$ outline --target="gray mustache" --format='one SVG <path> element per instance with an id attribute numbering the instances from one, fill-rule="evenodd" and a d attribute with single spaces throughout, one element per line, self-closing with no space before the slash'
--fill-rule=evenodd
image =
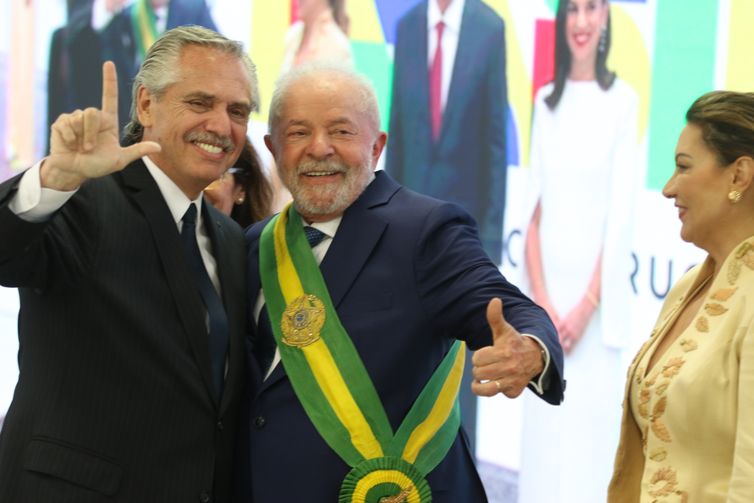
<path id="1" fill-rule="evenodd" d="M 231 138 L 227 136 L 222 136 L 207 132 L 190 132 L 185 135 L 185 141 L 192 142 L 200 142 L 218 146 L 226 152 L 232 152 L 235 148 L 235 144 Z"/>

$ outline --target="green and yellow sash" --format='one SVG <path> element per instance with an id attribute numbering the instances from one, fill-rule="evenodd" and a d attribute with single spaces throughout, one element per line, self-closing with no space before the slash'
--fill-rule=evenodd
<path id="1" fill-rule="evenodd" d="M 156 15 L 149 0 L 137 0 L 133 6 L 131 13 L 131 19 L 139 57 L 139 61 L 143 61 L 147 51 L 159 36 L 156 24 Z"/>
<path id="2" fill-rule="evenodd" d="M 341 485 L 339 503 L 363 503 L 395 502 L 424 503 L 432 501 L 431 490 L 424 477 L 440 463 L 452 445 L 460 424 L 460 413 L 457 397 L 464 366 L 465 343 L 456 341 L 418 397 L 394 435 L 380 399 L 357 351 L 339 320 L 323 278 L 305 237 L 300 217 L 291 205 L 265 227 L 260 238 L 260 271 L 267 308 L 272 321 L 272 328 L 285 370 L 298 397 L 312 423 L 329 446 L 352 468 Z"/>

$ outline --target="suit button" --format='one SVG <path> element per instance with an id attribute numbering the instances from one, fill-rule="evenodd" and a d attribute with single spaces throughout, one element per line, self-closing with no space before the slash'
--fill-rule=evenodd
<path id="1" fill-rule="evenodd" d="M 256 428 L 259 429 L 263 428 L 265 426 L 266 422 L 265 418 L 263 416 L 259 416 L 255 418 L 254 423 Z"/>
<path id="2" fill-rule="evenodd" d="M 209 503 L 211 502 L 211 498 L 208 493 L 207 491 L 204 491 L 200 494 L 199 499 L 200 503 Z"/>
<path id="3" fill-rule="evenodd" d="M 224 427 L 223 421 L 221 420 L 219 420 L 216 425 L 216 426 L 219 431 L 223 431 Z"/>

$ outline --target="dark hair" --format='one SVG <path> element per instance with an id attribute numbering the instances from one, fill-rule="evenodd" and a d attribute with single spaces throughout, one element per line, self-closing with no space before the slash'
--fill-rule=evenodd
<path id="1" fill-rule="evenodd" d="M 729 165 L 742 156 L 754 157 L 754 92 L 712 91 L 696 99 L 686 113 L 686 122 L 700 126 L 705 144 L 716 154 L 720 163 L 725 166 Z"/>
<path id="2" fill-rule="evenodd" d="M 272 213 L 272 206 L 273 190 L 268 178 L 263 170 L 257 153 L 251 142 L 247 139 L 235 165 L 236 170 L 233 172 L 234 182 L 243 187 L 245 194 L 244 202 L 240 204 L 234 204 L 230 215 L 243 229 L 268 216 Z"/>
<path id="3" fill-rule="evenodd" d="M 328 4 L 332 12 L 334 19 L 336 23 L 346 35 L 348 35 L 350 26 L 350 19 L 345 9 L 345 0 L 328 0 Z"/>
<path id="4" fill-rule="evenodd" d="M 565 27 L 569 0 L 560 0 L 556 16 L 555 67 L 554 87 L 552 93 L 545 98 L 545 102 L 551 110 L 555 109 L 563 93 L 566 81 L 571 69 L 572 57 L 566 38 Z M 601 89 L 608 90 L 614 82 L 616 77 L 615 73 L 607 69 L 606 63 L 611 44 L 611 20 L 609 10 L 606 28 L 598 50 L 595 65 L 596 80 Z M 600 0 L 604 6 L 609 0 Z"/>

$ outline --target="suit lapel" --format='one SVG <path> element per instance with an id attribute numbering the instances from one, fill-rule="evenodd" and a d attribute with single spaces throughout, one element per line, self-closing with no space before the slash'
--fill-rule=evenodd
<path id="1" fill-rule="evenodd" d="M 368 208 L 359 204 L 360 208 L 351 208 L 344 216 L 336 235 L 321 264 L 320 268 L 335 308 L 339 306 L 351 285 L 358 275 L 387 226 L 387 222 L 370 212 Z"/>
<path id="2" fill-rule="evenodd" d="M 390 199 L 401 187 L 383 171 L 377 171 L 375 179 L 358 199 L 346 210 L 336 235 L 320 266 L 321 271 L 334 305 L 337 308 L 358 276 L 389 223 L 373 210 L 378 207 L 388 203 Z"/>
<path id="3" fill-rule="evenodd" d="M 213 391 L 206 327 L 203 304 L 196 287 L 191 280 L 190 268 L 184 256 L 175 223 L 160 191 L 142 161 L 137 161 L 122 171 L 122 177 L 134 201 L 138 205 L 150 227 L 155 245 L 176 305 L 177 310 L 207 390 L 208 396 L 213 397 Z"/>

